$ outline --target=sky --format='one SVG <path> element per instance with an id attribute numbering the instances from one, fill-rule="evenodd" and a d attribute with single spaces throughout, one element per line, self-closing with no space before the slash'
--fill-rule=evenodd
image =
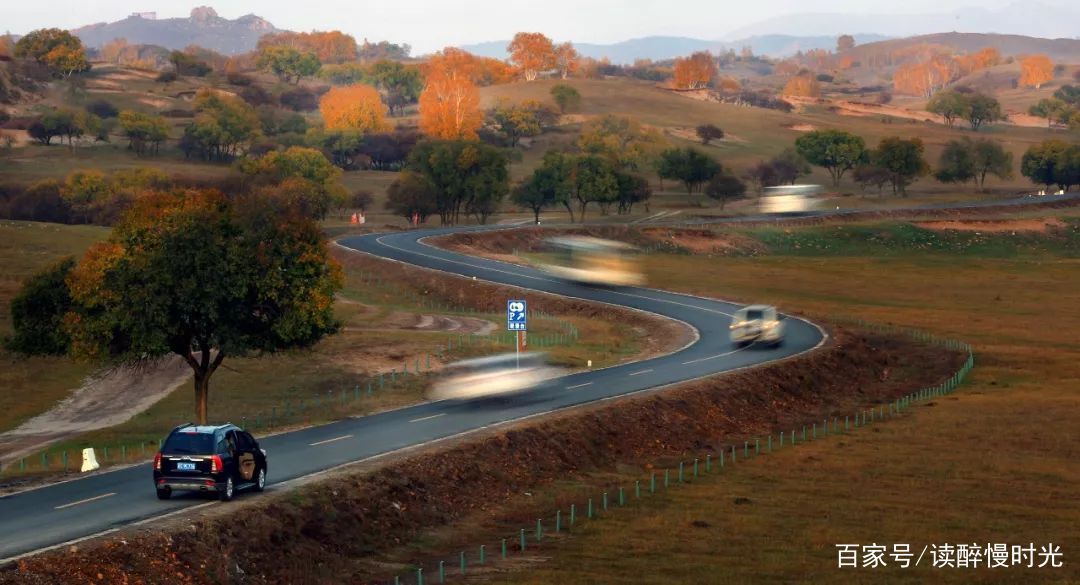
<path id="1" fill-rule="evenodd" d="M 3 0 L 1 26 L 17 35 L 42 27 L 75 28 L 89 23 L 118 21 L 131 13 L 156 11 L 159 18 L 186 17 L 191 9 L 202 4 L 210 5 L 223 17 L 232 19 L 252 12 L 281 28 L 299 31 L 339 29 L 360 40 L 402 42 L 412 45 L 414 56 L 447 46 L 508 39 L 517 31 L 538 31 L 558 41 L 608 43 L 651 35 L 677 35 L 713 40 L 724 39 L 728 32 L 776 15 L 807 12 L 844 12 L 906 14 L 941 13 L 972 5 L 995 9 L 1017 0 L 812 0 L 498 0 L 413 0 L 409 1 L 325 0 L 301 2 L 294 0 L 217 0 L 194 2 L 179 0 Z M 1076 0 L 1039 0 L 1046 3 L 1067 6 Z"/>

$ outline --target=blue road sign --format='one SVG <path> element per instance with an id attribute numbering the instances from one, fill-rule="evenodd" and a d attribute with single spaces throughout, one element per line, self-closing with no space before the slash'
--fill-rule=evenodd
<path id="1" fill-rule="evenodd" d="M 507 300 L 507 330 L 512 331 L 523 331 L 527 330 L 527 305 L 525 300 Z"/>

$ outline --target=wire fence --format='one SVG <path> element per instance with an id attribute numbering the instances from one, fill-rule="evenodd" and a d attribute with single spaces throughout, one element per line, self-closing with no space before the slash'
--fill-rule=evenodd
<path id="1" fill-rule="evenodd" d="M 423 585 L 427 583 L 443 583 L 452 578 L 463 578 L 478 566 L 520 555 L 541 546 L 546 535 L 571 532 L 584 522 L 598 521 L 613 508 L 620 508 L 676 486 L 686 484 L 706 475 L 715 475 L 738 463 L 777 451 L 836 435 L 843 435 L 900 416 L 916 404 L 953 393 L 974 367 L 975 359 L 971 346 L 964 342 L 945 338 L 911 328 L 871 323 L 857 319 L 841 319 L 849 324 L 875 332 L 900 334 L 967 354 L 963 365 L 947 379 L 939 384 L 917 390 L 893 401 L 841 415 L 836 415 L 795 428 L 772 432 L 768 436 L 746 438 L 741 445 L 733 443 L 702 457 L 680 461 L 677 465 L 650 472 L 648 476 L 634 481 L 632 485 L 617 485 L 584 500 L 556 510 L 551 514 L 496 541 L 480 544 L 458 552 L 457 557 L 415 564 L 386 582 L 396 585 Z"/>

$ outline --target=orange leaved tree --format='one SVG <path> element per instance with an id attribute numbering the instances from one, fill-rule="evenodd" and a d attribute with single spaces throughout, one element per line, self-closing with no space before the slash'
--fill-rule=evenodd
<path id="1" fill-rule="evenodd" d="M 679 58 L 675 60 L 673 82 L 676 87 L 682 89 L 699 89 L 707 87 L 712 81 L 716 74 L 716 64 L 711 54 L 707 52 L 697 52 L 686 58 Z"/>
<path id="2" fill-rule="evenodd" d="M 554 50 L 555 67 L 559 72 L 562 79 L 566 79 L 571 74 L 577 70 L 580 58 L 579 54 L 570 42 L 565 42 L 556 46 Z"/>
<path id="3" fill-rule="evenodd" d="M 555 50 L 552 40 L 541 33 L 532 33 L 518 32 L 506 49 L 510 54 L 510 61 L 521 70 L 526 81 L 531 81 L 535 79 L 540 71 L 551 68 L 555 63 Z"/>
<path id="4" fill-rule="evenodd" d="M 454 48 L 447 48 L 431 58 L 424 66 L 425 86 L 419 98 L 420 121 L 419 125 L 422 132 L 430 137 L 440 139 L 476 139 L 478 130 L 484 120 L 479 105 L 479 92 L 473 78 L 478 74 L 476 59 L 468 52 Z"/>
<path id="5" fill-rule="evenodd" d="M 364 132 L 380 132 L 387 131 L 391 128 L 385 120 L 386 106 L 377 90 L 369 85 L 358 84 L 350 86 L 333 88 L 320 99 L 319 107 L 327 128 L 333 130 L 358 130 Z"/>
<path id="6" fill-rule="evenodd" d="M 816 78 L 811 74 L 803 74 L 791 78 L 787 83 L 783 91 L 783 95 L 805 97 L 819 97 L 821 93 L 820 85 Z"/>
<path id="7" fill-rule="evenodd" d="M 1053 64 L 1047 56 L 1043 55 L 1032 55 L 1024 58 L 1021 62 L 1021 75 L 1019 84 L 1028 87 L 1040 88 L 1042 84 L 1053 78 Z"/>

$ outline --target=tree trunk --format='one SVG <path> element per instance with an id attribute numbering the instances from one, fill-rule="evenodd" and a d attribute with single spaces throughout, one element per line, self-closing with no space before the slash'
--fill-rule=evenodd
<path id="1" fill-rule="evenodd" d="M 190 351 L 182 356 L 194 372 L 195 407 L 197 424 L 202 425 L 207 424 L 208 418 L 207 405 L 208 401 L 209 383 L 211 376 L 224 359 L 225 353 L 220 351 L 211 360 L 210 349 L 204 344 L 199 344 L 206 348 L 198 352 L 198 357 Z"/>
<path id="2" fill-rule="evenodd" d="M 195 402 L 196 420 L 198 425 L 203 425 L 207 424 L 207 406 L 209 386 L 209 376 L 196 371 L 194 384 L 195 394 Z"/>

